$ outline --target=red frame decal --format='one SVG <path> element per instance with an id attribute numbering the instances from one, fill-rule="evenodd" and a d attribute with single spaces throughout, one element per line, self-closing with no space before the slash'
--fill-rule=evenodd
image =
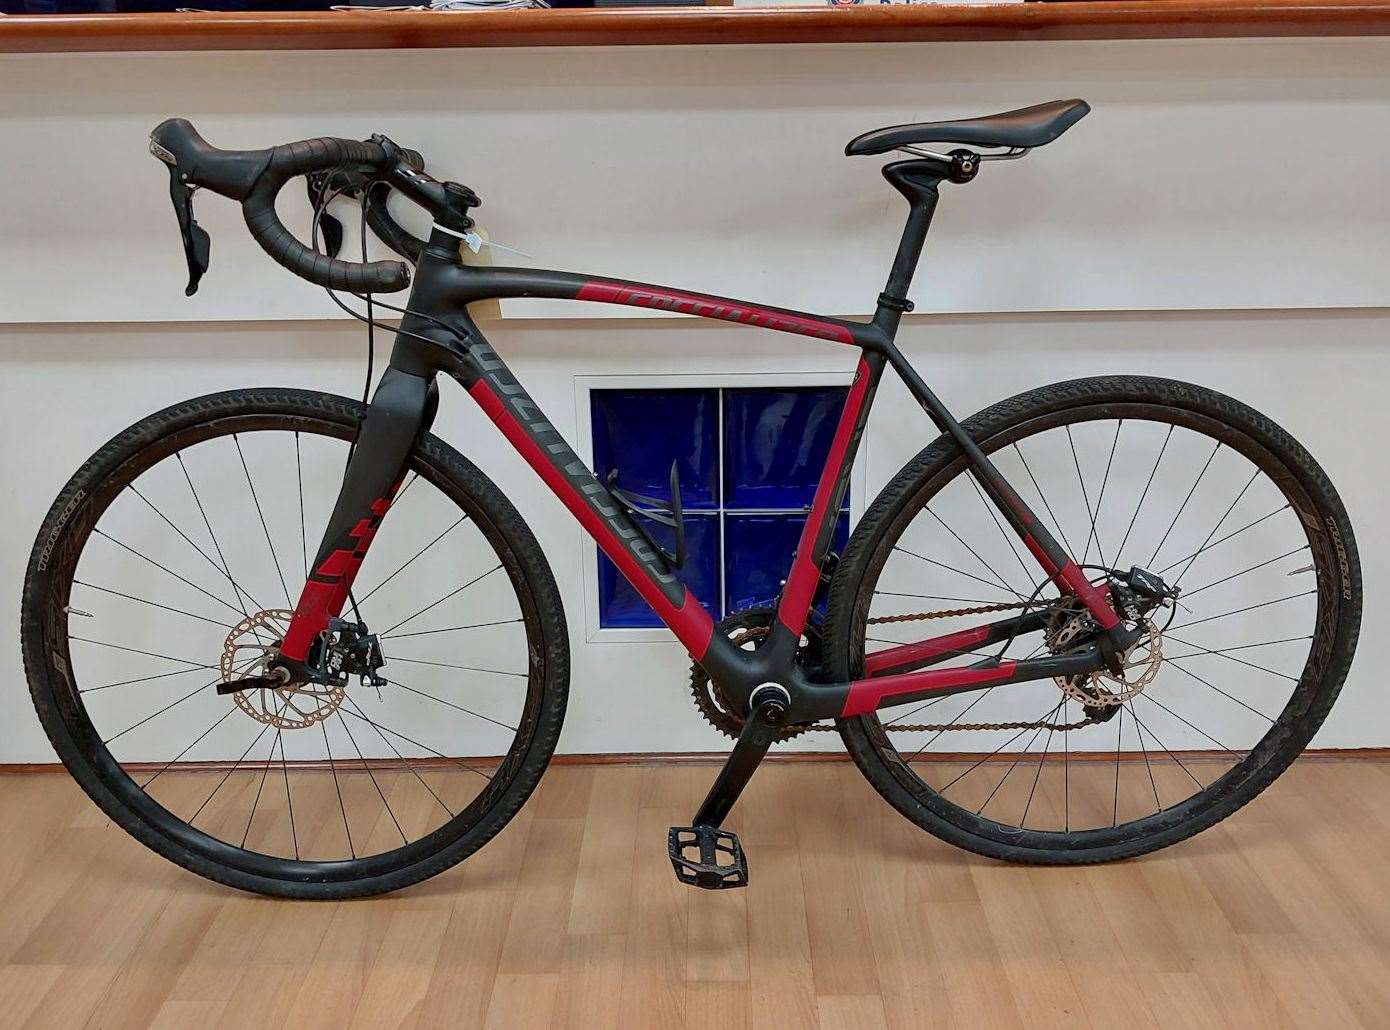
<path id="1" fill-rule="evenodd" d="M 672 311 L 701 317 L 735 322 L 852 345 L 855 341 L 846 326 L 791 313 L 764 308 L 736 301 L 645 286 L 601 281 L 589 281 L 578 292 L 575 299 Z"/>
<path id="2" fill-rule="evenodd" d="M 1014 675 L 1017 662 L 1010 660 L 989 668 L 956 668 L 871 678 L 852 682 L 841 715 L 845 717 L 866 714 L 877 710 L 886 698 L 903 694 L 953 690 L 963 686 L 983 686 L 1008 680 Z"/>
<path id="3" fill-rule="evenodd" d="M 281 647 L 281 654 L 294 661 L 304 662 L 314 641 L 342 611 L 353 583 L 376 531 L 390 506 L 392 500 L 388 497 L 372 502 L 370 518 L 361 518 L 349 533 L 354 543 L 351 548 L 340 548 L 331 552 L 306 581 Z M 398 484 L 390 492 L 394 497 Z"/>
<path id="4" fill-rule="evenodd" d="M 864 669 L 866 675 L 873 677 L 898 667 L 950 655 L 967 652 L 971 648 L 984 643 L 990 638 L 992 626 L 984 625 L 913 643 L 904 644 L 866 655 Z"/>

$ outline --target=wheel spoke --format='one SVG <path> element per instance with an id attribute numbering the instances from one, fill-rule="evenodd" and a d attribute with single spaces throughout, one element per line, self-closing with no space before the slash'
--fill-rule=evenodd
<path id="1" fill-rule="evenodd" d="M 282 730 L 277 727 L 275 736 L 272 740 L 262 771 L 262 775 L 253 802 L 239 847 L 245 849 L 250 830 L 272 763 L 276 745 L 280 742 Z"/>
<path id="2" fill-rule="evenodd" d="M 437 757 L 453 763 L 491 782 L 491 777 L 476 768 L 469 765 L 458 758 L 449 756 L 400 732 L 375 721 L 366 716 L 356 704 L 348 697 L 348 703 L 352 705 L 354 711 L 349 713 L 369 724 L 381 735 L 383 731 L 414 746 L 426 751 Z"/>
<path id="3" fill-rule="evenodd" d="M 1178 625 L 1169 627 L 1163 631 L 1166 633 L 1202 624 L 1281 603 L 1287 601 L 1310 596 L 1316 596 L 1317 592 L 1315 589 L 1292 595 L 1289 595 L 1260 603 L 1236 609 Z"/>
<path id="4" fill-rule="evenodd" d="M 1112 829 L 1118 825 L 1118 801 L 1122 743 L 1123 720 L 1125 708 L 1121 707 L 1116 716 L 1117 726 L 1117 735 L 1115 757 L 1114 790 L 1112 813 Z"/>
<path id="5" fill-rule="evenodd" d="M 270 535 L 268 527 L 240 442 L 239 435 L 234 433 L 233 438 L 253 502 L 257 512 L 274 565 L 286 599 L 287 607 L 294 608 L 295 604 L 291 596 L 277 555 Z"/>
<path id="6" fill-rule="evenodd" d="M 270 723 L 262 724 L 260 730 L 242 754 L 225 773 L 199 807 L 186 821 L 189 826 L 193 826 L 199 816 L 216 794 L 245 759 L 250 752 L 270 728 Z"/>
<path id="7" fill-rule="evenodd" d="M 392 684 L 410 692 L 435 701 L 515 733 L 518 732 L 518 728 L 455 703 L 409 686 L 397 680 L 387 680 Z"/>
<path id="8" fill-rule="evenodd" d="M 1063 545 L 1068 554 L 1075 554 L 1056 515 L 1053 511 L 1042 489 L 1032 471 L 1017 442 L 1011 445 L 1023 464 L 1028 477 L 1037 491 L 1045 509 L 1051 518 Z"/>
<path id="9" fill-rule="evenodd" d="M 301 546 L 304 575 L 307 581 L 309 574 L 309 565 L 307 549 L 307 536 L 304 501 L 302 462 L 299 431 L 295 431 L 294 440 L 298 493 L 299 518 L 301 534 Z"/>
<path id="10" fill-rule="evenodd" d="M 1193 679 L 1209 687 L 1213 690 L 1273 725 L 1276 720 L 1235 697 L 1184 667 L 1172 658 L 1165 658 L 1164 661 Z"/>
<path id="11" fill-rule="evenodd" d="M 1110 450 L 1094 512 L 1091 517 L 1091 524 L 1086 545 L 1083 554 L 1082 565 L 1086 564 L 1089 557 L 1090 546 L 1094 541 L 1101 565 L 1108 565 L 1104 555 L 1104 551 L 1097 531 L 1096 524 L 1100 514 L 1120 435 L 1125 419 L 1118 419 L 1116 430 Z"/>
<path id="12" fill-rule="evenodd" d="M 141 790 L 147 790 L 150 785 L 189 751 L 212 732 L 238 709 L 234 706 L 229 706 L 215 721 L 197 736 L 177 754 L 167 762 L 152 776 L 140 784 Z"/>
<path id="13" fill-rule="evenodd" d="M 283 737 L 277 734 L 280 746 L 281 768 L 285 787 L 287 807 L 289 817 L 295 860 L 301 860 L 300 851 L 297 839 L 297 831 L 293 812 L 292 795 L 289 777 Z"/>
<path id="14" fill-rule="evenodd" d="M 201 587 L 158 562 L 107 533 L 99 527 L 93 527 L 92 532 L 98 536 L 111 542 L 131 554 L 163 571 L 188 586 L 196 590 L 242 617 L 247 615 L 241 608 L 227 602 L 222 598 Z"/>
<path id="15" fill-rule="evenodd" d="M 1228 652 L 1311 639 L 1311 636 L 1287 638 L 1243 645 L 1238 645 L 1221 649 L 1208 649 L 1187 640 L 1169 635 L 1169 639 L 1197 649 L 1196 653 L 1173 656 L 1165 656 L 1165 660 L 1170 661 L 1196 657 L 1202 655 L 1214 655 L 1285 679 L 1296 683 L 1298 678 L 1233 656 Z"/>
<path id="16" fill-rule="evenodd" d="M 956 573 L 993 589 L 999 588 L 1011 593 L 1017 598 L 1022 599 L 1022 595 L 1008 587 L 1001 584 L 994 583 L 934 559 L 926 557 L 899 545 L 895 545 L 893 549 L 928 563 Z"/>
<path id="17" fill-rule="evenodd" d="M 1019 825 L 1019 829 L 1026 829 L 1027 816 L 1039 782 L 1041 773 L 1046 760 L 1055 731 L 1055 729 L 1050 727 L 1045 741 L 1044 748 L 1039 758 L 1038 766 L 1023 810 Z"/>
<path id="18" fill-rule="evenodd" d="M 326 752 L 342 816 L 345 833 L 351 857 L 355 859 L 357 857 L 350 830 L 345 804 L 343 800 L 341 789 L 336 770 L 336 764 L 333 758 L 326 729 L 326 720 L 320 720 L 319 724 L 323 738 Z"/>
<path id="19" fill-rule="evenodd" d="M 1151 566 L 1155 564 L 1158 555 L 1181 517 L 1192 497 L 1211 465 L 1222 445 L 1220 441 L 1217 441 L 1196 479 L 1181 503 L 1172 521 L 1160 540 L 1147 565 Z"/>
<path id="20" fill-rule="evenodd" d="M 481 628 L 522 623 L 523 619 L 519 617 L 514 619 L 501 620 L 475 624 L 471 624 L 398 634 L 393 634 L 391 639 L 398 640 L 414 637 Z"/>
<path id="21" fill-rule="evenodd" d="M 1201 587 L 1186 591 L 1183 596 L 1189 599 L 1195 595 L 1213 587 L 1223 584 L 1300 553 L 1305 550 L 1311 550 L 1311 544 L 1305 544 L 1300 547 L 1260 563 L 1206 584 Z"/>
<path id="22" fill-rule="evenodd" d="M 1191 554 L 1190 559 L 1185 559 L 1188 563 L 1179 574 L 1175 581 L 1175 585 L 1180 582 L 1190 568 L 1193 561 L 1211 545 L 1211 540 L 1220 529 L 1245 494 L 1258 476 L 1259 472 L 1258 467 L 1251 475 L 1250 479 L 1244 484 L 1231 503 L 1195 553 Z M 1236 534 L 1233 533 L 1222 539 L 1228 539 Z M 1257 520 L 1253 525 L 1263 520 Z"/>
<path id="23" fill-rule="evenodd" d="M 348 701 L 355 711 L 347 713 L 371 725 L 378 735 L 396 755 L 399 760 L 405 763 L 416 778 L 434 798 L 439 805 L 453 818 L 454 813 L 428 784 L 420 774 L 413 763 L 406 759 L 390 740 L 385 735 L 384 730 L 410 742 L 415 743 L 407 738 L 376 723 L 362 713 L 360 709 L 349 697 Z M 490 781 L 483 773 L 464 765 L 464 768 L 477 773 Z M 426 750 L 432 750 L 422 745 L 416 744 Z M 340 707 L 339 714 L 343 711 Z"/>
<path id="24" fill-rule="evenodd" d="M 1138 739 L 1156 804 L 1155 814 L 1159 814 L 1163 810 L 1147 749 L 1144 742 L 1144 733 L 1135 717 L 1131 702 L 1125 702 L 1125 708 L 1131 713 L 1131 718 L 1135 720 L 1135 732 Z"/>
<path id="25" fill-rule="evenodd" d="M 89 688 L 79 688 L 78 693 L 83 694 L 95 692 L 121 686 L 186 675 L 196 672 L 211 669 L 216 667 L 208 665 L 199 665 L 170 672 L 124 680 Z"/>
<path id="26" fill-rule="evenodd" d="M 1002 577 L 983 557 L 928 506 L 923 509 L 930 515 L 954 538 L 971 553 L 994 578 L 999 585 L 1010 592 L 1018 594 L 1017 590 Z"/>
<path id="27" fill-rule="evenodd" d="M 1030 727 L 1023 727 L 993 751 L 978 760 L 972 765 L 940 789 L 938 793 L 943 795 L 954 785 L 970 773 L 998 754 L 1011 743 L 1027 732 Z M 1037 721 L 1052 718 L 1061 706 L 1060 703 L 1042 714 Z M 1034 738 L 1040 733 L 1041 727 L 1035 729 Z M 1023 753 L 1027 751 L 1026 745 Z"/>
<path id="28" fill-rule="evenodd" d="M 1143 720 L 1131 707 L 1131 714 L 1137 725 L 1146 731 L 1149 735 L 1197 786 L 1201 790 L 1205 790 L 1207 785 L 1203 784 L 1187 767 Z"/>
<path id="29" fill-rule="evenodd" d="M 1114 560 L 1117 567 L 1121 565 L 1120 558 L 1131 534 L 1140 511 L 1148 495 L 1159 467 L 1165 454 L 1175 428 L 1170 424 L 1155 461 L 1125 533 L 1119 546 L 1116 550 Z"/>
<path id="30" fill-rule="evenodd" d="M 175 456 L 197 506 L 221 564 L 219 571 L 232 586 L 243 616 L 250 615 L 245 602 L 250 601 L 250 606 L 256 610 L 265 609 L 249 593 L 243 590 L 231 574 L 229 564 L 211 525 L 207 512 L 180 453 L 176 452 Z"/>
<path id="31" fill-rule="evenodd" d="M 73 584 L 104 593 L 124 598 L 173 613 L 182 615 L 230 630 L 234 627 L 229 624 L 178 608 L 166 605 L 120 591 L 79 580 L 74 578 Z"/>
<path id="32" fill-rule="evenodd" d="M 1034 574 L 1024 560 L 1018 549 L 1016 535 L 1005 528 L 1001 521 L 996 507 L 986 496 L 973 475 L 968 475 L 965 480 L 972 486 L 973 490 L 1018 562 L 1025 578 L 1025 582 L 1032 582 Z"/>
<path id="33" fill-rule="evenodd" d="M 379 637 L 384 640 L 397 629 L 462 592 L 502 568 L 501 562 L 486 571 L 451 591 L 439 599 L 424 607 L 380 633 Z"/>
<path id="34" fill-rule="evenodd" d="M 367 774 L 383 803 L 384 808 L 391 819 L 402 839 L 403 844 L 408 844 L 409 840 L 393 811 L 369 764 L 366 760 L 352 733 L 345 719 L 343 719 L 341 709 L 334 714 L 336 714 L 342 726 L 358 756 L 364 770 Z"/>
<path id="35" fill-rule="evenodd" d="M 1208 740 L 1215 744 L 1222 750 L 1237 757 L 1237 759 L 1243 758 L 1249 752 L 1239 752 L 1227 746 L 1205 731 L 1195 725 L 1169 707 L 1148 694 L 1141 694 L 1137 696 L 1143 697 L 1175 718 Z"/>
<path id="36" fill-rule="evenodd" d="M 380 582 L 361 598 L 361 604 L 365 602 L 378 591 L 397 576 L 401 572 L 469 517 L 465 514 L 458 519 L 384 579 Z"/>
<path id="37" fill-rule="evenodd" d="M 116 650 L 148 656 L 176 662 L 189 666 L 194 669 L 217 669 L 218 666 L 131 647 L 69 634 L 69 642 L 82 642 L 97 645 Z"/>
<path id="38" fill-rule="evenodd" d="M 992 685 L 983 691 L 944 728 L 936 731 L 932 737 L 908 759 L 908 764 L 915 760 L 938 738 L 949 728 L 956 726 L 966 714 L 985 699 L 995 688 Z"/>
<path id="39" fill-rule="evenodd" d="M 976 814 L 980 815 L 1000 789 L 1014 770 L 1028 753 L 1032 745 L 1041 734 L 1044 727 L 1039 726 L 1030 738 L 1017 758 L 1013 761 L 980 807 L 976 810 Z M 1053 714 L 1058 710 L 1054 707 Z M 1060 708 L 1060 704 L 1056 707 Z"/>
<path id="40" fill-rule="evenodd" d="M 496 675 L 528 679 L 529 673 L 520 673 L 466 665 L 408 658 L 392 655 L 391 660 L 416 664 Z"/>

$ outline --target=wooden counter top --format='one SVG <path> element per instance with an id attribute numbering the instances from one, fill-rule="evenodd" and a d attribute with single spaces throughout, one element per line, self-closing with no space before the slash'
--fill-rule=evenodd
<path id="1" fill-rule="evenodd" d="M 296 12 L 0 16 L 0 52 L 164 51 L 638 45 L 687 45 L 1165 38 L 1390 35 L 1390 0 L 1094 0 L 981 6 L 940 5 L 778 8 L 570 9 L 451 13 L 419 12 Z"/>

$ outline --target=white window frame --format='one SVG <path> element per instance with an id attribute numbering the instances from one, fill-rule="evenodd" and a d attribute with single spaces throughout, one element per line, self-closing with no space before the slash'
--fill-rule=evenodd
<path id="1" fill-rule="evenodd" d="M 627 389 L 716 389 L 851 386 L 855 372 L 851 370 L 842 372 L 818 371 L 714 374 L 648 373 L 618 375 L 575 375 L 574 380 L 578 454 L 590 468 L 594 468 L 591 393 L 596 390 Z M 590 643 L 649 643 L 674 640 L 667 627 L 602 627 L 598 587 L 598 548 L 592 537 L 579 528 L 584 602 L 585 640 Z M 866 504 L 866 478 L 868 435 L 863 435 L 850 476 L 850 512 L 851 530 L 862 515 Z M 723 404 L 719 408 L 718 440 L 719 510 L 723 511 Z M 724 550 L 723 533 L 724 520 L 720 518 L 721 558 Z M 724 589 L 721 561 L 720 597 Z"/>

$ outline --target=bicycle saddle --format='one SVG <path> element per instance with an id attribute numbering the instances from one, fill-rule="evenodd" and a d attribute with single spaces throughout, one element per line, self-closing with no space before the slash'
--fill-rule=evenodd
<path id="1" fill-rule="evenodd" d="M 1030 148 L 1040 146 L 1053 141 L 1090 111 L 1090 107 L 1083 99 L 1054 101 L 994 115 L 971 119 L 908 124 L 881 128 L 860 135 L 845 146 L 846 156 L 879 154 L 908 145 L 930 143 L 955 143 L 991 147 Z"/>

